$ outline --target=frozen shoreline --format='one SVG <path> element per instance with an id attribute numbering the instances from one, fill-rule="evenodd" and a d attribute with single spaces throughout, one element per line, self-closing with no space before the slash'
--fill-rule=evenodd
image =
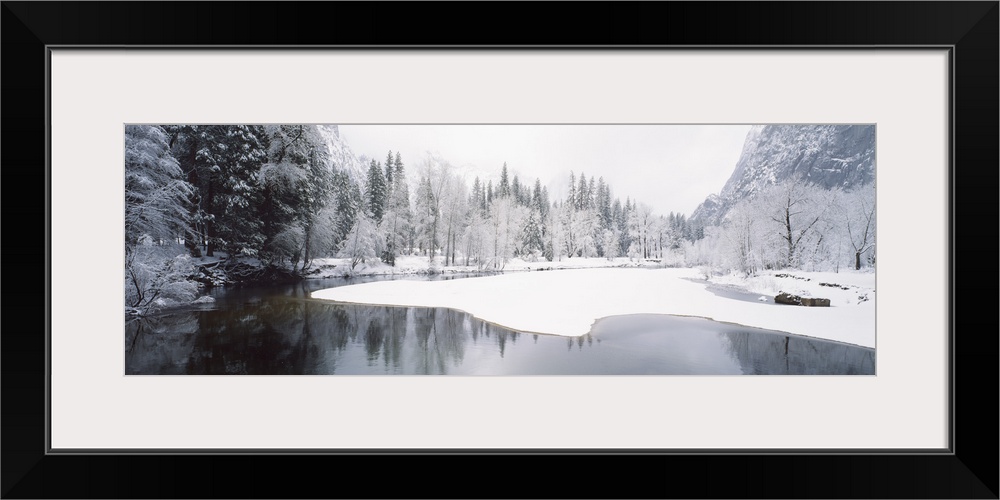
<path id="1" fill-rule="evenodd" d="M 312 292 L 313 298 L 333 301 L 401 306 L 442 307 L 462 310 L 484 320 L 517 330 L 568 336 L 580 336 L 589 332 L 592 324 L 600 318 L 629 314 L 666 314 L 703 317 L 715 320 L 870 347 L 875 347 L 875 310 L 874 273 L 816 273 L 796 271 L 770 273 L 747 279 L 735 276 L 714 277 L 707 281 L 699 270 L 687 268 L 664 269 L 590 268 L 537 272 L 524 272 L 442 281 L 420 281 L 398 280 L 345 286 Z M 707 289 L 709 283 L 734 286 L 763 295 L 772 295 L 779 290 L 799 295 L 831 298 L 831 307 L 778 306 L 720 297 Z M 841 285 L 834 288 L 820 283 Z"/>

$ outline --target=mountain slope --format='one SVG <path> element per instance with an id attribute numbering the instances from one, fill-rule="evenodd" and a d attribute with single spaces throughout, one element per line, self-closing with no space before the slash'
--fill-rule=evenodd
<path id="1" fill-rule="evenodd" d="M 747 135 L 743 150 L 732 175 L 718 195 L 711 195 L 692 213 L 690 220 L 701 225 L 717 225 L 733 205 L 741 199 L 751 196 L 764 187 L 793 179 L 800 179 L 827 189 L 852 187 L 875 181 L 875 125 L 761 125 L 753 127 Z"/>
<path id="2" fill-rule="evenodd" d="M 326 141 L 332 165 L 335 170 L 346 171 L 351 179 L 359 183 L 366 178 L 368 167 L 368 158 L 356 156 L 348 145 L 341 139 L 338 126 L 336 125 L 318 125 L 317 127 L 321 135 Z"/>

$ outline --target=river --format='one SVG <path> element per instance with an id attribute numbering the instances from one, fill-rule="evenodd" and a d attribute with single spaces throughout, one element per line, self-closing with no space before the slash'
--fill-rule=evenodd
<path id="1" fill-rule="evenodd" d="M 332 303 L 309 298 L 310 291 L 390 278 L 371 278 L 307 280 L 293 285 L 213 289 L 215 302 L 168 311 L 154 316 L 125 320 L 125 374 L 130 375 L 294 375 L 738 375 L 742 374 L 791 375 L 874 375 L 876 354 L 873 349 L 697 318 L 662 315 L 629 315 L 600 319 L 586 336 L 566 337 L 519 332 L 479 320 L 464 312 L 441 308 L 393 307 Z M 400 279 L 453 279 L 453 275 L 396 276 Z M 733 300 L 752 300 L 735 294 Z"/>

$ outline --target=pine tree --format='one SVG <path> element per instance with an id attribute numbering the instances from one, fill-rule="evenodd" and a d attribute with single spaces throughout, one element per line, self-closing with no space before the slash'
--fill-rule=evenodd
<path id="1" fill-rule="evenodd" d="M 397 206 L 401 208 L 405 214 L 406 218 L 409 219 L 411 213 L 409 192 L 409 188 L 406 176 L 403 162 L 401 158 L 401 154 L 398 151 L 395 156 L 394 167 L 394 185 L 399 186 Z"/>
<path id="2" fill-rule="evenodd" d="M 197 125 L 170 125 L 162 127 L 168 135 L 168 142 L 171 152 L 178 162 L 180 169 L 184 172 L 186 181 L 194 188 L 188 197 L 189 217 L 192 232 L 189 238 L 185 239 L 185 246 L 193 257 L 201 257 L 203 251 L 207 251 L 207 225 L 209 218 L 205 208 L 206 185 L 210 174 L 196 160 L 197 152 L 201 149 L 200 136 Z"/>
<path id="3" fill-rule="evenodd" d="M 478 175 L 474 180 L 470 197 L 470 206 L 474 209 L 480 211 L 481 214 L 485 214 L 485 207 L 483 189 Z"/>
<path id="4" fill-rule="evenodd" d="M 220 248 L 232 255 L 256 256 L 263 245 L 262 225 L 255 210 L 261 200 L 262 189 L 259 180 L 260 170 L 267 158 L 269 141 L 262 126 L 235 125 L 231 126 L 201 126 L 196 129 L 199 147 L 194 156 L 195 168 L 204 174 L 206 190 L 202 197 L 208 256 L 213 256 L 215 249 Z"/>
<path id="5" fill-rule="evenodd" d="M 603 177 L 600 177 L 597 184 L 597 207 L 600 219 L 600 225 L 603 230 L 611 229 L 613 223 L 612 214 L 611 196 L 609 187 L 604 181 Z"/>
<path id="6" fill-rule="evenodd" d="M 621 229 L 621 222 L 624 218 L 622 214 L 623 212 L 622 205 L 619 199 L 615 198 L 611 211 L 612 217 L 612 226 L 616 229 Z"/>
<path id="7" fill-rule="evenodd" d="M 524 254 L 530 256 L 540 255 L 544 247 L 543 236 L 541 226 L 541 218 L 538 210 L 533 208 L 528 211 L 527 219 L 524 224 L 522 232 L 521 239 Z"/>
<path id="8" fill-rule="evenodd" d="M 522 187 L 520 183 L 517 175 L 514 176 L 511 182 L 511 193 L 518 205 L 526 205 L 522 191 Z"/>
<path id="9" fill-rule="evenodd" d="M 596 210 L 597 206 L 597 201 L 596 203 L 597 195 L 595 185 L 595 180 L 593 176 L 589 180 L 587 191 L 587 199 L 586 201 L 588 209 Z"/>
<path id="10" fill-rule="evenodd" d="M 579 180 L 579 186 L 576 192 L 576 209 L 579 211 L 584 210 L 588 207 L 589 201 L 588 183 L 585 174 L 581 173 Z"/>
<path id="11" fill-rule="evenodd" d="M 511 191 L 509 182 L 508 177 L 508 170 L 507 165 L 505 162 L 502 167 L 501 173 L 500 182 L 496 196 L 500 198 L 505 198 L 511 196 Z"/>
<path id="12" fill-rule="evenodd" d="M 531 203 L 532 207 L 536 209 L 540 214 L 544 214 L 541 197 L 541 186 L 540 179 L 536 178 L 531 194 Z"/>
<path id="13" fill-rule="evenodd" d="M 569 187 L 569 191 L 567 197 L 566 202 L 571 208 L 575 210 L 577 206 L 577 190 L 574 173 L 571 170 L 570 174 Z"/>
<path id="14" fill-rule="evenodd" d="M 382 256 L 382 261 L 394 266 L 396 257 L 400 252 L 400 247 L 406 247 L 411 224 L 412 216 L 409 200 L 409 188 L 407 183 L 403 164 L 400 154 L 397 152 L 395 159 L 392 163 L 393 181 L 392 187 L 389 191 L 389 197 L 386 215 L 387 224 L 386 233 L 386 248 Z"/>
<path id="15" fill-rule="evenodd" d="M 363 205 L 363 199 L 360 189 L 346 172 L 338 170 L 333 173 L 333 186 L 332 193 L 336 216 L 333 240 L 337 242 L 344 241 L 355 223 L 357 212 Z"/>
<path id="16" fill-rule="evenodd" d="M 392 150 L 388 151 L 385 163 L 385 171 L 384 175 L 385 179 L 385 183 L 387 191 L 387 196 L 390 194 L 393 187 L 394 165 L 394 159 L 391 151 Z"/>
<path id="17" fill-rule="evenodd" d="M 292 232 L 288 230 L 295 218 L 300 184 L 305 182 L 307 155 L 303 137 L 305 127 L 301 125 L 278 125 L 266 127 L 270 144 L 268 162 L 262 166 L 260 178 L 261 190 L 261 201 L 255 208 L 262 227 L 263 240 L 261 258 L 266 261 L 290 256 L 298 246 L 299 241 L 288 241 L 299 239 L 301 234 L 290 238 Z"/>
<path id="18" fill-rule="evenodd" d="M 621 206 L 621 210 L 618 211 L 617 224 L 617 232 L 619 236 L 619 249 L 618 254 L 623 256 L 627 255 L 632 243 L 628 224 L 632 210 L 630 199 L 627 197 L 624 205 L 620 204 L 619 200 L 616 199 L 615 206 Z"/>
<path id="19" fill-rule="evenodd" d="M 373 159 L 370 164 L 366 181 L 365 194 L 368 212 L 377 225 L 381 223 L 385 212 L 386 202 L 386 188 L 385 179 L 382 170 L 381 165 Z"/>
<path id="20" fill-rule="evenodd" d="M 406 240 L 407 253 L 411 253 L 413 246 L 413 237 L 414 237 L 412 208 L 410 202 L 410 195 L 408 183 L 400 153 L 397 150 L 395 161 L 395 171 L 394 178 L 401 187 L 399 192 L 400 206 L 403 207 L 403 213 L 404 219 L 398 230 L 400 235 Z"/>
<path id="21" fill-rule="evenodd" d="M 549 201 L 550 199 L 547 187 L 543 187 L 541 193 L 541 214 L 547 221 L 550 211 L 550 205 Z"/>

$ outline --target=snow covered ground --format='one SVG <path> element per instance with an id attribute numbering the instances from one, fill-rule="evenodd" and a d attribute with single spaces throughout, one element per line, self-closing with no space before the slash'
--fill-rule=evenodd
<path id="1" fill-rule="evenodd" d="M 720 276 L 710 276 L 709 281 L 715 284 L 734 287 L 772 297 L 780 292 L 784 292 L 805 297 L 819 297 L 831 299 L 831 306 L 836 307 L 856 305 L 867 300 L 875 300 L 875 273 L 870 271 L 817 272 L 792 271 L 766 271 L 752 277 L 744 277 L 738 273 Z"/>
<path id="2" fill-rule="evenodd" d="M 609 316 L 646 313 L 693 316 L 871 347 L 875 347 L 875 301 L 873 273 L 850 273 L 776 272 L 748 279 L 735 276 L 714 277 L 705 282 L 705 274 L 695 269 L 658 269 L 595 268 L 509 273 L 493 276 L 441 281 L 415 281 L 399 280 L 352 285 L 313 292 L 313 298 L 335 301 L 405 306 L 444 307 L 466 311 L 484 320 L 517 330 L 568 336 L 587 334 L 595 320 Z M 779 290 L 803 296 L 831 298 L 831 307 L 789 306 L 727 298 L 707 290 L 707 283 L 730 286 L 770 296 Z M 821 282 L 840 285 L 840 287 L 820 286 Z"/>

